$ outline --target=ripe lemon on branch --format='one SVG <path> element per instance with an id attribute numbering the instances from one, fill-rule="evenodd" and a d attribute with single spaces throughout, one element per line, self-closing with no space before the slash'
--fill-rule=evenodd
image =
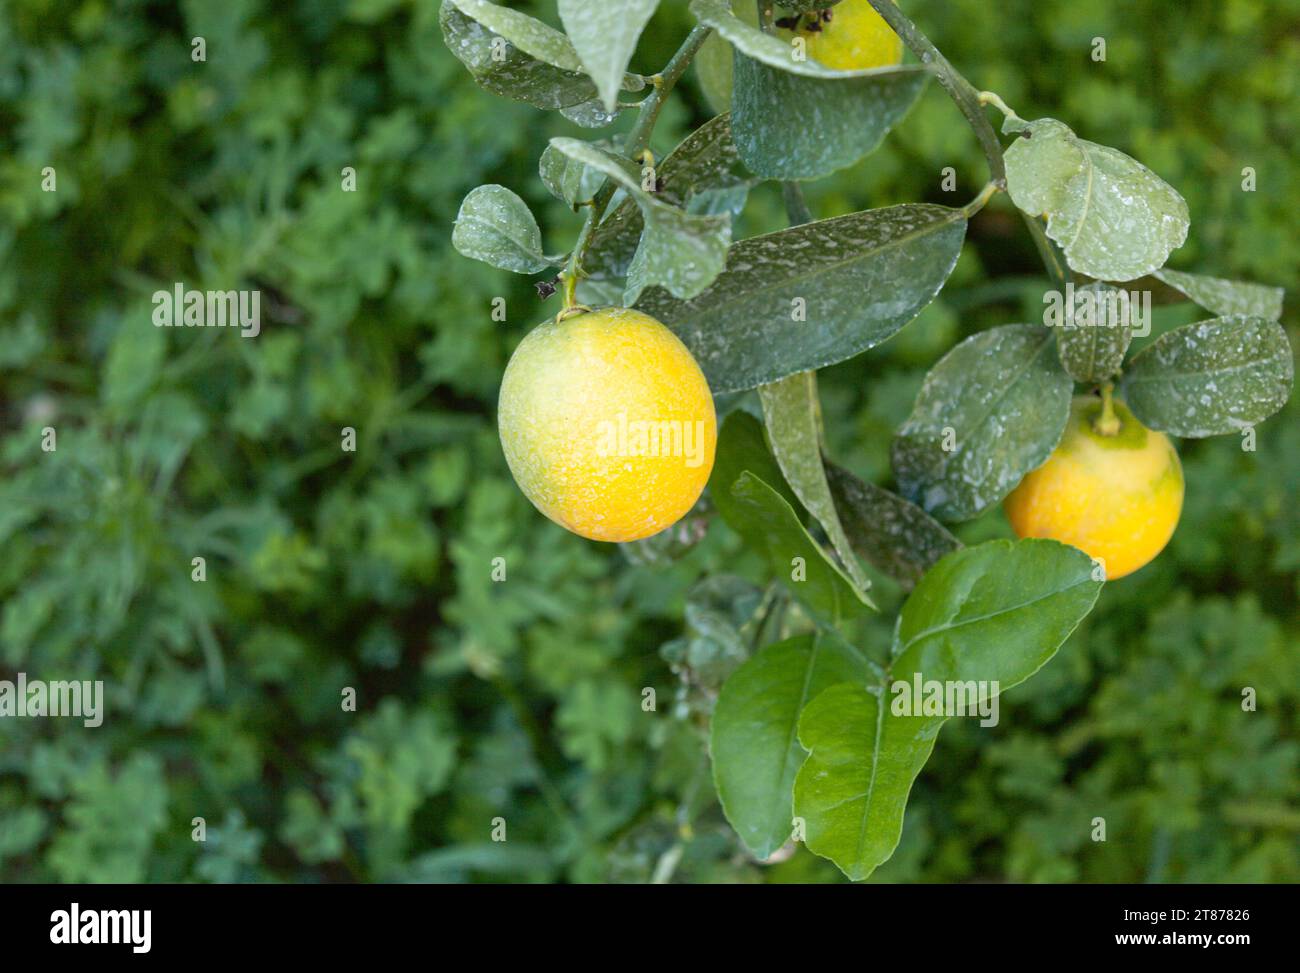
<path id="1" fill-rule="evenodd" d="M 1102 562 L 1108 581 L 1133 573 L 1154 559 L 1172 537 L 1182 510 L 1184 482 L 1179 458 L 1167 435 L 1144 427 L 1122 402 L 1113 402 L 1113 413 L 1108 414 L 1101 397 L 1080 395 L 1073 400 L 1070 417 L 1062 440 L 1045 464 L 1028 474 L 1004 502 L 1004 509 L 1017 536 L 1055 539 L 1078 548 Z"/>
<path id="2" fill-rule="evenodd" d="M 692 508 L 706 485 L 713 465 L 717 439 L 716 417 L 711 393 L 701 369 L 685 345 L 659 321 L 633 309 L 613 308 L 591 311 L 584 309 L 538 326 L 524 338 L 510 360 L 503 379 L 499 403 L 499 433 L 508 465 L 520 489 L 545 517 L 588 539 L 621 542 L 645 538 L 669 527 Z"/>

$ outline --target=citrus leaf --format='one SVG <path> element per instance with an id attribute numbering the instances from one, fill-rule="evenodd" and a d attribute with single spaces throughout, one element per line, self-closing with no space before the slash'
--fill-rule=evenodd
<path id="1" fill-rule="evenodd" d="M 702 292 L 724 267 L 731 229 L 730 216 L 694 215 L 662 201 L 642 188 L 640 180 L 627 168 L 630 164 L 589 143 L 569 138 L 554 138 L 549 144 L 564 155 L 614 180 L 639 207 L 644 223 L 639 245 L 627 272 L 628 279 L 625 304 L 633 303 L 644 288 L 653 284 L 661 285 L 674 295 L 687 299 Z"/>
<path id="2" fill-rule="evenodd" d="M 710 496 L 725 521 L 756 551 L 764 556 L 774 573 L 821 623 L 831 625 L 841 619 L 862 613 L 872 606 L 803 528 L 798 498 L 791 492 L 767 446 L 760 421 L 748 413 L 736 412 L 727 417 L 720 432 L 714 467 L 708 486 Z"/>
<path id="3" fill-rule="evenodd" d="M 575 211 L 579 204 L 591 200 L 606 179 L 604 174 L 561 152 L 555 147 L 548 144 L 539 161 L 539 174 L 543 183 L 553 196 L 567 203 Z"/>
<path id="4" fill-rule="evenodd" d="M 530 57 L 568 72 L 583 73 L 584 66 L 573 44 L 565 34 L 522 12 L 484 0 L 449 0 L 463 13 L 492 32 L 502 37 L 519 50 Z"/>
<path id="5" fill-rule="evenodd" d="M 1133 414 L 1146 426 L 1181 437 L 1196 438 L 1233 433 L 1266 419 L 1286 403 L 1293 384 L 1294 363 L 1286 332 L 1278 322 L 1236 314 L 1189 325 L 1167 332 L 1133 359 L 1123 379 L 1122 392 Z"/>
<path id="6" fill-rule="evenodd" d="M 892 126 L 902 118 L 918 98 L 930 74 L 920 66 L 896 66 L 859 70 L 835 70 L 807 57 L 797 57 L 795 47 L 734 15 L 723 0 L 695 0 L 691 8 L 701 23 L 710 26 L 735 49 L 732 92 L 733 126 L 741 157 L 754 173 L 770 179 L 817 179 L 852 164 L 876 148 Z M 720 51 L 716 57 L 720 71 L 724 63 Z"/>
<path id="7" fill-rule="evenodd" d="M 747 389 L 850 358 L 892 336 L 926 306 L 943 286 L 959 255 L 967 223 L 962 211 L 928 204 L 907 204 L 810 223 L 737 242 L 727 251 L 727 268 L 705 292 L 690 301 L 676 300 L 660 289 L 648 290 L 639 303 L 640 309 L 661 321 L 681 337 L 702 367 L 714 393 Z"/>
<path id="8" fill-rule="evenodd" d="M 893 442 L 890 456 L 902 495 L 941 520 L 964 521 L 1005 497 L 1026 473 L 1045 462 L 1065 430 L 1073 385 L 1054 354 L 1051 331 L 1038 325 L 1014 324 L 994 328 L 966 339 L 945 355 L 928 374 L 909 417 Z"/>
<path id="9" fill-rule="evenodd" d="M 1017 542 L 994 541 L 950 553 L 925 575 L 905 603 L 897 625 L 892 665 L 882 685 L 870 691 L 848 682 L 829 688 L 806 706 L 797 726 L 800 743 L 809 753 L 795 778 L 794 814 L 803 821 L 808 849 L 835 862 L 850 879 L 863 880 L 892 855 L 901 834 L 905 806 L 913 783 L 929 756 L 946 716 L 899 715 L 890 704 L 894 681 L 910 684 L 914 677 L 942 683 L 997 682 L 989 688 L 991 697 L 1021 682 L 1046 664 L 1094 605 L 1102 583 L 1093 579 L 1092 561 L 1082 552 L 1053 541 L 1028 539 Z"/>
<path id="10" fill-rule="evenodd" d="M 1154 276 L 1215 315 L 1231 315 L 1236 314 L 1275 320 L 1281 318 L 1284 292 L 1282 288 L 1182 272 L 1163 268 L 1156 271 Z"/>
<path id="11" fill-rule="evenodd" d="M 1062 247 L 1069 265 L 1076 271 L 1101 280 L 1126 281 L 1151 273 L 1162 266 L 1170 253 L 1185 241 L 1189 224 L 1188 207 L 1180 194 L 1146 167 L 1117 150 L 1081 139 L 1062 123 L 1051 118 L 1028 122 L 1010 118 L 1003 129 L 1023 135 L 1005 153 L 1008 191 L 1014 203 L 1028 215 L 1047 217 L 1046 233 Z"/>
<path id="12" fill-rule="evenodd" d="M 739 531 L 750 546 L 763 553 L 776 576 L 822 625 L 834 627 L 847 619 L 862 615 L 876 607 L 852 582 L 813 539 L 800 522 L 796 511 L 776 490 L 747 470 L 733 483 L 731 491 L 738 504 L 741 522 Z"/>
<path id="13" fill-rule="evenodd" d="M 921 68 L 909 66 L 876 69 L 853 77 L 830 79 L 794 74 L 738 53 L 735 59 L 732 116 L 736 143 L 742 160 L 757 175 L 773 180 L 816 180 L 851 165 L 878 148 L 889 130 L 898 123 L 917 101 L 930 75 Z"/>
<path id="14" fill-rule="evenodd" d="M 814 59 L 797 57 L 793 46 L 774 35 L 766 33 L 754 24 L 749 23 L 732 13 L 728 0 L 692 0 L 690 10 L 701 24 L 711 27 L 739 53 L 774 68 L 806 77 L 834 80 L 869 76 L 895 69 L 844 70 L 827 67 Z"/>
<path id="15" fill-rule="evenodd" d="M 859 479 L 847 471 L 827 462 L 826 469 L 827 479 L 848 540 L 857 553 L 909 589 L 942 557 L 963 546 L 944 526 L 919 507 L 890 491 Z"/>
<path id="16" fill-rule="evenodd" d="M 721 115 L 706 123 L 689 136 L 658 164 L 656 174 L 656 197 L 675 206 L 687 207 L 700 196 L 712 190 L 747 188 L 757 180 L 740 163 L 732 136 L 729 115 Z M 584 272 L 594 278 L 626 277 L 644 226 L 644 220 L 636 202 L 631 198 L 622 200 L 596 229 L 584 261 Z"/>
<path id="17" fill-rule="evenodd" d="M 745 513 L 731 492 L 731 487 L 743 472 L 750 471 L 776 490 L 796 512 L 796 517 L 800 517 L 803 511 L 797 498 L 784 479 L 781 471 L 769 449 L 761 422 L 748 412 L 738 411 L 729 414 L 723 421 L 719 432 L 714 465 L 707 488 L 715 506 L 725 521 L 743 536 L 742 526 L 746 525 Z"/>
<path id="18" fill-rule="evenodd" d="M 611 111 L 606 111 L 599 99 L 578 104 L 561 108 L 560 114 L 567 119 L 584 128 L 595 129 L 607 127 L 616 121 L 620 113 L 631 106 L 620 106 Z"/>
<path id="19" fill-rule="evenodd" d="M 716 789 L 727 819 L 756 858 L 768 859 L 790 836 L 794 777 L 805 756 L 795 733 L 799 715 L 807 703 L 830 685 L 855 680 L 866 682 L 865 670 L 835 640 L 813 633 L 766 646 L 734 672 L 723 685 L 711 719 L 709 747 Z"/>
<path id="20" fill-rule="evenodd" d="M 567 33 L 588 74 L 595 82 L 606 111 L 613 112 L 624 75 L 641 33 L 658 5 L 659 0 L 559 0 L 558 13 Z"/>
<path id="21" fill-rule="evenodd" d="M 787 481 L 805 507 L 822 526 L 850 577 L 859 589 L 866 590 L 871 585 L 857 561 L 836 511 L 823 466 L 821 447 L 823 438 L 816 372 L 800 372 L 770 385 L 759 386 L 759 391 L 772 451 Z"/>
<path id="22" fill-rule="evenodd" d="M 1132 330 L 1126 304 L 1118 303 L 1128 299 L 1124 293 L 1101 282 L 1096 282 L 1075 290 L 1076 300 L 1068 321 L 1061 322 L 1056 331 L 1059 360 L 1066 371 L 1077 382 L 1101 382 L 1119 371 L 1132 339 Z"/>
<path id="23" fill-rule="evenodd" d="M 557 261 L 542 254 L 541 232 L 527 204 L 511 190 L 499 185 L 486 185 L 475 188 L 462 203 L 453 229 L 452 240 L 455 249 L 465 256 L 482 261 L 498 268 L 524 274 L 536 273 L 556 265 Z"/>
<path id="24" fill-rule="evenodd" d="M 596 87 L 586 75 L 575 70 L 566 70 L 533 57 L 457 7 L 458 0 L 443 0 L 440 12 L 440 23 L 446 45 L 471 73 L 479 85 L 493 93 L 543 109 L 562 109 L 592 101 L 597 97 Z"/>

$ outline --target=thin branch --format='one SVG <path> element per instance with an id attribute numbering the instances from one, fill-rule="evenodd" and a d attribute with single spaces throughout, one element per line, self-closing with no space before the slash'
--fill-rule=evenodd
<path id="1" fill-rule="evenodd" d="M 869 0 L 872 6 L 918 58 L 937 78 L 971 126 L 985 156 L 993 182 L 1001 190 L 1006 190 L 1006 172 L 1001 143 L 983 109 L 984 104 L 992 104 L 1005 114 L 1015 115 L 993 92 L 979 92 L 964 76 L 960 74 L 916 25 L 890 0 Z M 1022 211 L 1021 215 L 1034 241 L 1047 272 L 1056 287 L 1063 290 L 1070 276 L 1059 249 L 1046 235 L 1040 222 Z"/>

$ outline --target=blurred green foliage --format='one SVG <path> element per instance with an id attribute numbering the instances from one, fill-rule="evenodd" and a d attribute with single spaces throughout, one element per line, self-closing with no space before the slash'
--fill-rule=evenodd
<path id="1" fill-rule="evenodd" d="M 449 226 L 463 194 L 484 181 L 512 186 L 540 213 L 550 252 L 567 250 L 580 220 L 546 194 L 535 168 L 548 136 L 593 137 L 563 120 L 481 92 L 441 43 L 435 0 L 181 0 L 11 0 L 0 12 L 0 675 L 106 680 L 106 722 L 12 719 L 0 722 L 0 879 L 8 881 L 837 881 L 837 870 L 803 851 L 770 867 L 748 860 L 717 809 L 702 734 L 717 686 L 761 638 L 798 619 L 773 617 L 761 567 L 719 523 L 677 561 L 664 540 L 624 551 L 578 540 L 536 514 L 509 480 L 492 425 L 499 377 L 513 345 L 548 313 L 529 283 L 453 254 Z M 1001 725 L 988 733 L 954 720 L 916 786 L 899 851 L 873 881 L 1300 881 L 1300 612 L 1300 405 L 1260 427 L 1257 452 L 1230 438 L 1183 444 L 1188 499 L 1180 532 L 1151 568 L 1104 589 L 1098 608 L 1050 665 L 1003 701 Z M 1174 267 L 1289 286 L 1295 284 L 1300 13 L 1297 0 L 1225 0 L 1215 3 L 913 0 L 907 10 L 976 85 L 996 90 L 1025 117 L 1050 115 L 1147 163 L 1188 198 L 1194 228 Z M 939 301 L 889 344 L 822 375 L 830 455 L 862 476 L 888 481 L 888 444 L 930 364 L 965 333 L 1041 314 L 1037 258 L 1004 199 L 977 217 L 958 270 Z M 808 191 L 818 216 L 909 200 L 966 201 L 986 179 L 974 139 L 936 85 L 876 155 Z M 179 280 L 194 288 L 261 288 L 263 334 L 151 327 L 149 294 Z M 684 3 L 667 2 L 653 21 L 632 68 L 657 71 L 689 27 Z M 691 80 L 667 109 L 652 144 L 662 154 L 707 114 Z M 737 230 L 747 236 L 782 224 L 780 193 L 757 190 Z M 964 527 L 966 540 L 1008 533 L 999 513 Z M 1197 318 L 1186 304 L 1158 308 L 1157 331 Z M 899 593 L 881 578 L 881 645 Z M 940 192 L 941 167 L 957 170 L 957 194 Z M 1244 686 L 1258 691 L 1258 712 L 1241 712 Z M 1107 819 L 1107 842 L 1090 841 L 1093 817 Z M 515 4 L 555 21 L 552 2 Z M 343 427 L 356 428 L 357 452 L 340 450 Z M 207 581 L 191 581 L 193 557 L 207 558 Z M 205 38 L 207 62 L 190 60 L 192 37 Z M 1256 169 L 1258 192 L 1241 191 L 1244 166 Z M 340 191 L 344 166 L 356 168 L 356 192 Z M 342 687 L 356 688 L 357 712 L 341 709 Z M 40 451 L 45 426 L 57 429 L 57 451 Z M 192 841 L 193 817 L 207 820 L 207 842 Z M 41 191 L 45 166 L 55 167 L 58 191 Z M 657 711 L 642 712 L 644 688 L 658 691 Z M 495 297 L 506 298 L 507 322 L 490 318 Z M 1094 37 L 1106 38 L 1106 61 L 1092 61 Z"/>

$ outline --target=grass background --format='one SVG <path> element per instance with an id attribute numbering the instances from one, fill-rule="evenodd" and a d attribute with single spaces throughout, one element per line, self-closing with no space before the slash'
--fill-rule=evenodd
<path id="1" fill-rule="evenodd" d="M 681 558 L 582 542 L 537 515 L 510 482 L 494 431 L 495 394 L 510 350 L 555 304 L 539 301 L 529 281 L 461 259 L 448 244 L 460 198 L 484 181 L 510 185 L 535 207 L 551 253 L 568 249 L 579 220 L 544 192 L 535 165 L 548 136 L 592 137 L 559 118 L 482 93 L 442 45 L 434 0 L 12 1 L 0 6 L 0 677 L 105 679 L 108 715 L 98 730 L 71 720 L 0 720 L 0 879 L 7 881 L 551 881 L 816 882 L 840 880 L 834 867 L 802 851 L 771 867 L 747 859 L 716 806 L 701 734 L 714 687 L 750 648 L 734 623 L 765 577 L 721 523 Z M 899 851 L 873 881 L 1295 881 L 1300 878 L 1300 620 L 1300 405 L 1263 424 L 1253 454 L 1232 437 L 1182 444 L 1188 492 L 1181 530 L 1153 567 L 1104 589 L 1097 609 L 1048 667 L 1005 699 L 996 730 L 951 723 L 914 791 Z M 1300 11 L 1297 1 L 910 0 L 903 6 L 977 86 L 996 90 L 1025 117 L 1050 115 L 1149 164 L 1188 198 L 1193 232 L 1171 266 L 1295 288 Z M 888 344 L 822 375 L 830 455 L 862 476 L 888 483 L 888 444 L 930 365 L 964 334 L 1041 314 L 1041 268 L 1017 218 L 1002 199 L 974 220 L 962 260 L 938 302 Z M 974 139 L 936 85 L 876 155 L 808 191 L 819 217 L 908 200 L 964 203 L 986 179 Z M 260 288 L 263 334 L 152 328 L 150 294 L 179 280 L 194 288 Z M 664 0 L 633 66 L 657 71 L 690 26 L 684 2 Z M 652 143 L 661 154 L 708 115 L 692 74 L 669 105 Z M 756 190 L 737 235 L 782 225 L 779 192 Z M 1157 308 L 1157 332 L 1200 316 L 1185 303 Z M 967 540 L 1008 534 L 997 511 L 963 529 Z M 959 173 L 956 195 L 938 189 L 945 165 Z M 658 690 L 658 712 L 640 711 L 642 687 Z M 356 167 L 357 192 L 339 191 L 342 167 Z M 206 38 L 207 63 L 190 61 L 191 37 Z M 357 689 L 358 712 L 341 712 L 342 686 Z M 340 451 L 340 429 L 357 429 L 357 452 Z M 57 452 L 39 450 L 44 426 L 57 428 Z M 191 581 L 191 558 L 207 558 L 207 582 Z M 1258 711 L 1241 712 L 1242 687 L 1258 691 Z M 507 298 L 508 321 L 491 321 L 492 298 Z M 43 167 L 56 167 L 57 192 L 41 192 Z M 554 21 L 553 1 L 518 5 Z M 506 819 L 509 841 L 489 840 L 495 817 Z M 1096 816 L 1107 819 L 1107 842 L 1089 840 Z M 1257 171 L 1258 191 L 1242 192 L 1242 167 Z M 506 558 L 508 581 L 491 582 L 494 557 Z M 207 842 L 190 839 L 194 816 L 207 821 Z M 1093 37 L 1106 39 L 1106 61 L 1092 61 Z"/>

